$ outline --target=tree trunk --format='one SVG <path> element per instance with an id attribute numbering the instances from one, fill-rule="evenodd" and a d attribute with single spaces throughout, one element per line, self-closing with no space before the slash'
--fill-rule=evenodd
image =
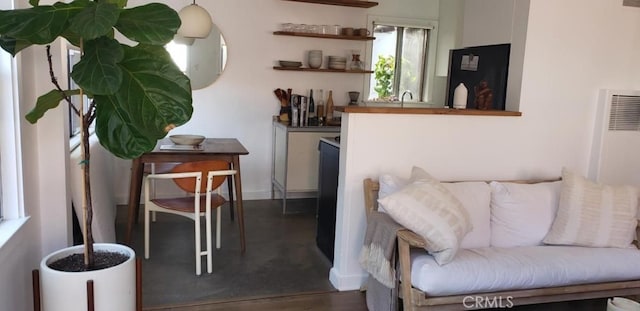
<path id="1" fill-rule="evenodd" d="M 85 256 L 84 260 L 85 266 L 89 271 L 94 265 L 94 251 L 93 246 L 94 242 L 92 232 L 92 223 L 93 213 L 91 195 L 90 168 L 90 163 L 89 124 L 87 119 L 81 111 L 81 133 L 82 155 L 82 163 L 83 179 L 82 177 L 84 188 L 83 206 L 84 220 L 84 238 Z M 83 99 L 82 94 L 79 98 Z"/>

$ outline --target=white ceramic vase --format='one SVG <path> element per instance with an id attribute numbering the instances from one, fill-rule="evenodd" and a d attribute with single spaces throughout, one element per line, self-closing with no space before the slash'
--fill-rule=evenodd
<path id="1" fill-rule="evenodd" d="M 460 83 L 455 89 L 454 91 L 453 100 L 453 108 L 456 109 L 465 109 L 467 105 L 467 101 L 468 91 L 464 84 Z"/>
<path id="2" fill-rule="evenodd" d="M 42 310 L 47 311 L 84 311 L 88 310 L 87 305 L 87 280 L 93 280 L 94 288 L 94 305 L 96 311 L 124 310 L 122 311 L 135 310 L 136 306 L 136 291 L 135 252 L 130 248 L 124 245 L 103 243 L 105 244 L 94 244 L 94 251 L 110 251 L 126 254 L 130 258 L 121 264 L 107 269 L 83 272 L 64 272 L 51 269 L 46 265 L 56 260 L 75 253 L 83 253 L 84 249 L 82 245 L 66 248 L 55 252 L 43 258 L 40 264 L 40 285 Z"/>

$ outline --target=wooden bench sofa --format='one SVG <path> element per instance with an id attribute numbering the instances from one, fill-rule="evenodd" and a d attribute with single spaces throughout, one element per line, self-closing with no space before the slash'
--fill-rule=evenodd
<path id="1" fill-rule="evenodd" d="M 522 305 L 564 301 L 611 297 L 616 296 L 629 296 L 640 295 L 640 280 L 613 282 L 543 288 L 485 293 L 479 293 L 476 295 L 492 303 L 509 296 L 509 305 Z M 415 248 L 425 248 L 425 241 L 422 237 L 407 229 L 402 229 L 397 234 L 399 264 L 401 279 L 399 293 L 405 311 L 422 310 L 452 310 L 473 309 L 462 303 L 476 294 L 471 294 L 445 296 L 432 296 L 412 286 L 411 279 L 410 249 Z M 378 182 L 371 179 L 364 179 L 364 187 L 365 203 L 367 214 L 378 210 L 377 198 L 380 187 Z M 540 181 L 511 181 L 521 183 L 534 183 Z M 640 232 L 640 225 L 635 231 Z M 637 239 L 634 243 L 638 245 Z"/>

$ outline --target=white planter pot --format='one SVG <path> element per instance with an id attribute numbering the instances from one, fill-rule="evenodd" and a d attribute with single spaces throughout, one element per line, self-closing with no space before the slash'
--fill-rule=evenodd
<path id="1" fill-rule="evenodd" d="M 42 311 L 62 311 L 87 310 L 87 299 L 86 288 L 87 280 L 93 280 L 94 288 L 94 305 L 96 311 L 120 310 L 122 311 L 135 310 L 136 304 L 135 263 L 135 252 L 127 246 L 116 244 L 94 244 L 94 250 L 118 252 L 128 255 L 129 259 L 122 264 L 109 268 L 100 270 L 83 272 L 64 272 L 51 269 L 46 265 L 56 260 L 75 253 L 83 253 L 84 249 L 82 245 L 66 248 L 55 252 L 45 257 L 40 264 L 40 286 L 42 298 Z"/>

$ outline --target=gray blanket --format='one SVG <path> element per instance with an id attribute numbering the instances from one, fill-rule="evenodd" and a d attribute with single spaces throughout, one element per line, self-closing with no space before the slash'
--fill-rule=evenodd
<path id="1" fill-rule="evenodd" d="M 374 212 L 368 216 L 368 222 L 363 246 L 360 255 L 360 263 L 364 270 L 370 274 L 367 286 L 366 298 L 367 306 L 370 311 L 397 310 L 398 285 L 396 271 L 396 232 L 403 228 L 394 221 L 386 213 Z"/>

